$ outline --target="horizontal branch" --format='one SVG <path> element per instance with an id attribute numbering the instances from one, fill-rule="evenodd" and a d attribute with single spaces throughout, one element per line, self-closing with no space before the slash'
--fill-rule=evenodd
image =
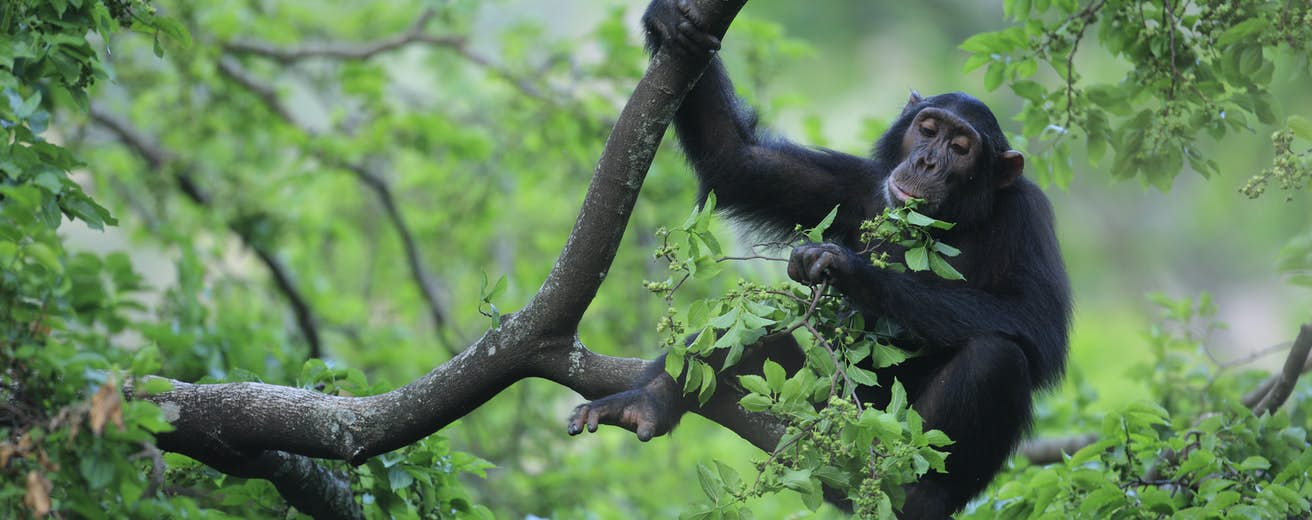
<path id="1" fill-rule="evenodd" d="M 194 457 L 222 469 L 255 464 L 271 453 L 292 454 L 281 465 L 301 464 L 301 457 L 336 459 L 358 465 L 373 456 L 410 444 L 456 421 L 522 378 L 541 377 L 563 384 L 587 398 L 596 398 L 633 388 L 643 382 L 653 361 L 599 355 L 586 348 L 576 337 L 577 326 L 610 267 L 649 166 L 676 109 L 709 62 L 709 58 L 675 60 L 662 49 L 655 57 L 620 115 L 600 159 L 574 228 L 559 258 L 538 293 L 521 312 L 505 316 L 500 324 L 460 353 L 412 383 L 383 394 L 361 397 L 331 396 L 304 389 L 258 383 L 196 384 L 174 382 L 171 391 L 141 397 L 159 405 L 176 430 L 158 435 L 159 447 Z M 746 413 L 731 392 L 721 392 L 697 412 L 730 428 L 763 449 L 773 449 L 783 431 L 781 421 L 767 415 Z M 746 0 L 701 0 L 706 14 L 721 35 Z M 325 501 L 333 499 L 332 488 L 319 487 Z M 284 494 L 315 490 L 278 488 Z M 332 513 L 348 517 L 354 512 L 335 509 Z M 275 478 L 265 467 L 263 478 Z"/>
<path id="2" fill-rule="evenodd" d="M 424 29 L 437 13 L 430 8 L 424 10 L 412 25 L 404 32 L 377 40 L 363 43 L 318 42 L 308 43 L 293 47 L 280 47 L 264 42 L 249 40 L 232 40 L 222 44 L 223 50 L 230 53 L 255 55 L 284 64 L 290 64 L 297 61 L 316 58 L 338 60 L 363 60 L 413 44 L 423 44 L 444 47 L 464 47 L 465 41 L 464 37 L 435 36 L 424 33 Z"/>
<path id="3" fill-rule="evenodd" d="M 286 65 L 309 59 L 324 59 L 344 61 L 371 59 L 379 55 L 413 45 L 425 45 L 449 50 L 491 74 L 509 83 L 522 93 L 535 99 L 546 100 L 543 92 L 527 80 L 518 76 L 484 56 L 471 50 L 464 36 L 438 36 L 425 33 L 424 29 L 435 13 L 432 9 L 426 9 L 415 22 L 404 32 L 370 42 L 352 44 L 335 42 L 308 43 L 292 47 L 281 47 L 266 42 L 251 40 L 232 40 L 221 44 L 224 51 L 229 54 L 258 56 Z"/>

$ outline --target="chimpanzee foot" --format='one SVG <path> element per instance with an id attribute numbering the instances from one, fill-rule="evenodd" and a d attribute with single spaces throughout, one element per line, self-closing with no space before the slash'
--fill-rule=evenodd
<path id="1" fill-rule="evenodd" d="M 642 387 L 605 397 L 576 407 L 568 425 L 568 434 L 573 435 L 581 434 L 585 427 L 590 432 L 595 432 L 599 424 L 615 425 L 634 432 L 640 441 L 647 441 L 654 437 L 668 433 L 677 423 L 680 414 L 676 409 L 680 400 L 679 390 L 670 376 L 663 373 Z"/>

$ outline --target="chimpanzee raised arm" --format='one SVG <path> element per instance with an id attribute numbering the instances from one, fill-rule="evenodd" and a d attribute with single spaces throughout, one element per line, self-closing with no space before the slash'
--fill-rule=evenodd
<path id="1" fill-rule="evenodd" d="M 946 462 L 947 473 L 931 473 L 909 487 L 903 518 L 945 518 L 985 488 L 1030 426 L 1033 394 L 1058 382 L 1065 369 L 1071 304 L 1068 283 L 1054 230 L 1052 210 L 1042 191 L 1022 175 L 1025 158 L 1008 144 L 991 110 L 977 99 L 958 92 L 923 98 L 914 92 L 899 117 L 876 143 L 871 159 L 804 147 L 759 133 L 754 116 L 738 100 L 722 65 L 717 58 L 681 106 L 674 120 L 679 139 L 705 193 L 713 190 L 729 215 L 776 234 L 815 224 L 838 203 L 841 211 L 825 243 L 800 245 L 792 251 L 787 273 L 804 285 L 829 280 L 855 307 L 870 316 L 890 318 L 905 329 L 898 346 L 920 350 L 921 354 L 899 365 L 877 370 L 880 381 L 900 380 L 927 428 L 941 429 L 955 441 Z M 950 263 L 966 280 L 945 280 L 926 272 L 900 273 L 877 269 L 859 254 L 858 223 L 911 198 L 922 199 L 918 211 L 956 224 L 951 230 L 934 230 L 935 238 L 962 250 Z M 635 431 L 642 440 L 667 432 L 695 402 L 680 395 L 680 384 L 663 371 L 663 360 L 653 361 L 649 380 L 637 388 L 579 406 L 569 422 L 571 435 L 607 423 Z M 685 0 L 654 0 L 643 17 L 651 49 L 673 44 L 681 53 L 714 52 L 720 43 L 704 31 L 694 4 Z M 751 350 L 798 360 L 795 340 L 786 336 L 767 336 Z M 860 400 L 883 408 L 889 400 L 887 386 L 858 388 Z"/>

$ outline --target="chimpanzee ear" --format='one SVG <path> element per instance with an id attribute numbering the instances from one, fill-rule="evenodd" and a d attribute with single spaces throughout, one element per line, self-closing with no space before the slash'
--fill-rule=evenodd
<path id="1" fill-rule="evenodd" d="M 1015 150 L 1008 150 L 999 154 L 999 161 L 1000 165 L 997 179 L 996 180 L 996 188 L 1000 189 L 1009 186 L 1022 176 L 1025 161 L 1022 153 Z"/>
<path id="2" fill-rule="evenodd" d="M 925 100 L 917 91 L 913 89 L 910 94 L 909 99 L 903 109 L 902 114 L 904 116 L 913 110 L 917 106 Z"/>

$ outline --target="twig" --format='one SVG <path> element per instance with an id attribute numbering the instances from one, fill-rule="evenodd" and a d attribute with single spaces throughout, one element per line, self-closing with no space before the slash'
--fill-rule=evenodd
<path id="1" fill-rule="evenodd" d="M 151 458 L 151 476 L 147 488 L 143 491 L 142 496 L 149 497 L 155 497 L 159 490 L 164 484 L 166 467 L 163 457 L 162 451 L 154 445 L 148 442 L 143 442 L 141 445 L 143 449 L 129 458 L 132 460 L 147 457 Z"/>
<path id="2" fill-rule="evenodd" d="M 548 99 L 539 88 L 488 58 L 469 49 L 466 38 L 462 36 L 437 36 L 424 33 L 423 29 L 435 14 L 432 9 L 426 9 L 415 22 L 404 32 L 367 43 L 347 44 L 332 42 L 309 43 L 294 47 L 280 47 L 264 42 L 249 40 L 234 40 L 223 43 L 222 47 L 225 52 L 232 54 L 259 56 L 286 65 L 309 59 L 325 59 L 345 61 L 371 59 L 376 56 L 414 44 L 421 44 L 449 50 L 489 73 L 509 83 L 522 93 L 541 102 Z"/>
<path id="3" fill-rule="evenodd" d="M 315 58 L 338 60 L 367 60 L 377 55 L 401 48 L 411 44 L 424 44 L 441 47 L 464 47 L 465 41 L 464 37 L 446 36 L 435 36 L 426 34 L 422 31 L 436 13 L 432 8 L 424 10 L 416 20 L 405 32 L 370 42 L 351 44 L 335 42 L 314 42 L 286 48 L 274 46 L 265 42 L 249 40 L 232 40 L 222 44 L 223 51 L 231 53 L 257 55 L 287 65 L 298 61 Z"/>
<path id="4" fill-rule="evenodd" d="M 225 56 L 220 58 L 217 62 L 220 73 L 232 80 L 256 96 L 265 105 L 290 124 L 296 127 L 305 128 L 296 119 L 289 108 L 282 104 L 275 89 L 271 86 L 262 83 L 258 80 L 233 59 Z"/>
<path id="5" fill-rule="evenodd" d="M 717 262 L 732 261 L 763 260 L 778 262 L 787 262 L 790 260 L 783 258 L 773 257 L 761 255 L 752 255 L 748 256 L 727 256 L 716 259 Z"/>

